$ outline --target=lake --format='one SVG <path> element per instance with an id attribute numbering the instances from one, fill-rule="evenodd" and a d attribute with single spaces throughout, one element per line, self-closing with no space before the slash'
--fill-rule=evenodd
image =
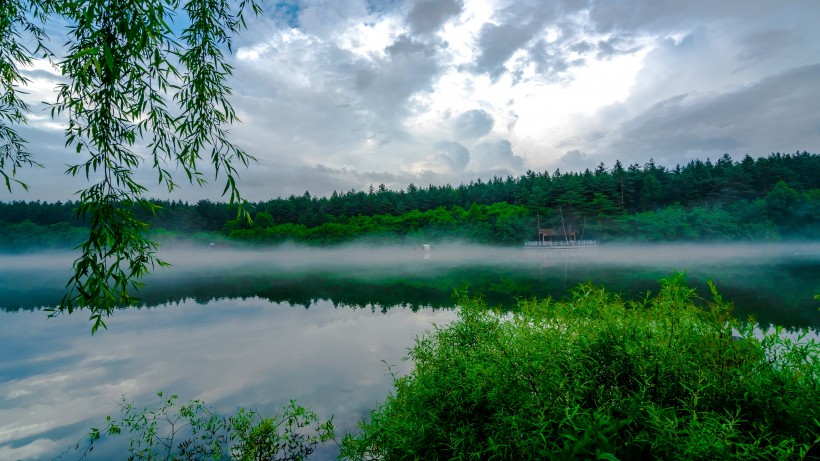
<path id="1" fill-rule="evenodd" d="M 119 310 L 107 321 L 109 329 L 92 336 L 85 312 L 49 319 L 41 309 L 58 303 L 73 256 L 67 253 L 0 255 L 0 459 L 51 459 L 83 437 L 90 427 L 103 425 L 105 415 L 118 415 L 121 394 L 145 407 L 158 403 L 151 395 L 159 391 L 178 393 L 182 400 L 201 399 L 219 412 L 234 412 L 241 405 L 270 415 L 292 398 L 327 418 L 332 415 L 339 434 L 351 430 L 392 389 L 388 364 L 394 373 L 407 374 L 413 364 L 401 360 L 417 334 L 455 319 L 453 291 L 481 294 L 491 306 L 514 310 L 517 298 L 566 296 L 577 284 L 589 281 L 630 297 L 657 290 L 657 280 L 680 269 L 704 297 L 706 279 L 714 280 L 723 296 L 734 301 L 738 317 L 754 315 L 760 323 L 819 329 L 820 303 L 811 298 L 820 291 L 820 243 L 759 245 L 702 245 L 604 246 L 589 250 L 533 250 L 456 245 L 434 246 L 430 253 L 402 247 L 374 248 L 361 246 L 330 249 L 282 247 L 276 249 L 166 248 L 162 257 L 175 265 L 148 277 L 141 308 Z M 122 441 L 107 441 L 97 446 L 89 459 L 106 459 L 123 449 Z M 319 452 L 311 459 L 333 459 L 333 445 Z M 77 459 L 73 451 L 62 459 Z"/>

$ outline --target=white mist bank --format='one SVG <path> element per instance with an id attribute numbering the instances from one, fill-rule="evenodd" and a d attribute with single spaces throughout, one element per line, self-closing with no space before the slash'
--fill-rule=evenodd
<path id="1" fill-rule="evenodd" d="M 820 262 L 820 242 L 790 242 L 784 243 L 701 244 L 697 243 L 673 244 L 613 245 L 602 244 L 596 248 L 578 249 L 556 249 L 501 247 L 467 244 L 453 244 L 433 245 L 428 253 L 419 246 L 383 246 L 351 245 L 328 247 L 285 245 L 270 247 L 231 248 L 211 246 L 160 249 L 158 256 L 173 266 L 169 268 L 156 268 L 154 276 L 166 276 L 178 273 L 204 270 L 249 271 L 257 270 L 274 271 L 294 271 L 315 270 L 349 272 L 361 269 L 380 269 L 386 271 L 422 267 L 437 268 L 466 267 L 502 267 L 519 265 L 542 258 L 570 258 L 601 266 L 652 266 L 682 269 L 718 264 L 765 264 L 783 258 L 796 259 L 811 264 Z M 0 255 L 0 272 L 36 272 L 40 271 L 69 273 L 76 254 L 69 252 L 47 252 L 30 254 Z"/>
<path id="2" fill-rule="evenodd" d="M 199 269 L 206 267 L 270 268 L 299 270 L 317 268 L 327 269 L 383 268 L 387 270 L 421 262 L 437 266 L 461 267 L 478 266 L 486 267 L 519 265 L 537 258 L 564 257 L 582 259 L 594 264 L 620 266 L 642 265 L 661 266 L 690 266 L 716 264 L 761 264 L 782 258 L 796 258 L 820 263 L 820 242 L 803 243 L 725 244 L 604 245 L 588 249 L 532 249 L 461 244 L 434 245 L 428 253 L 419 247 L 405 246 L 376 246 L 351 245 L 336 247 L 312 247 L 288 245 L 270 248 L 246 249 L 233 249 L 206 247 L 196 250 L 170 250 L 161 252 L 159 256 L 173 265 L 169 271 Z"/>

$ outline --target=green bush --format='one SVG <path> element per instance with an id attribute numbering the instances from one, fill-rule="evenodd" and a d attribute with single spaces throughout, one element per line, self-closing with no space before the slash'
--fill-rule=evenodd
<path id="1" fill-rule="evenodd" d="M 669 279 L 661 280 L 659 294 L 631 302 L 591 285 L 581 285 L 568 302 L 524 301 L 516 314 L 492 312 L 479 300 L 461 300 L 460 319 L 445 327 L 437 328 L 417 340 L 408 357 L 416 363 L 412 374 L 394 379 L 395 392 L 362 423 L 358 434 L 347 435 L 342 444 L 342 458 L 358 459 L 569 459 L 813 459 L 820 448 L 819 345 L 804 332 L 791 340 L 780 328 L 768 333 L 760 331 L 753 322 L 740 323 L 731 316 L 731 305 L 721 298 L 712 284 L 712 300 L 706 301 L 697 298 L 680 273 Z"/>

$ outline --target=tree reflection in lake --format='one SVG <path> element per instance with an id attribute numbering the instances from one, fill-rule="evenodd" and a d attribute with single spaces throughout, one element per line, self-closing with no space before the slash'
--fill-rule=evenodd
<path id="1" fill-rule="evenodd" d="M 692 285 L 705 295 L 705 281 L 711 277 L 724 296 L 735 301 L 738 316 L 755 314 L 761 323 L 774 323 L 786 326 L 820 326 L 813 295 L 820 291 L 820 243 L 770 245 L 666 245 L 610 247 L 579 251 L 481 247 L 458 245 L 440 246 L 425 260 L 423 253 L 406 248 L 368 248 L 313 249 L 290 247 L 274 250 L 239 251 L 202 248 L 195 251 L 171 251 L 165 256 L 175 267 L 157 273 L 147 280 L 148 287 L 142 292 L 143 306 L 150 307 L 189 300 L 203 303 L 218 299 L 255 297 L 307 307 L 318 301 L 327 300 L 335 305 L 368 306 L 385 311 L 395 306 L 422 307 L 451 307 L 454 289 L 484 295 L 490 305 L 513 308 L 517 299 L 532 297 L 563 297 L 577 284 L 589 281 L 629 297 L 656 290 L 658 279 L 677 271 L 686 272 Z M 39 308 L 56 304 L 61 296 L 66 269 L 43 258 L 38 265 L 30 256 L 0 258 L 0 274 L 6 282 L 0 289 L 0 308 L 8 310 Z M 66 265 L 71 259 L 57 255 L 51 256 Z"/>

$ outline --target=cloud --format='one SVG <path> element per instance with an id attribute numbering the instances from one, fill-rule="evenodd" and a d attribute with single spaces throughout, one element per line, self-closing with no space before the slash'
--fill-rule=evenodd
<path id="1" fill-rule="evenodd" d="M 820 93 L 811 87 L 811 82 L 820 81 L 820 64 L 791 70 L 774 76 L 765 78 L 756 83 L 730 92 L 701 96 L 697 95 L 680 97 L 655 106 L 627 123 L 623 130 L 626 136 L 641 140 L 646 146 L 641 150 L 671 150 L 675 152 L 710 152 L 721 151 L 739 153 L 763 149 L 763 153 L 774 151 L 793 151 L 803 147 L 820 145 L 820 115 L 816 109 L 820 104 Z M 814 137 L 810 134 L 814 128 Z"/>
<path id="2" fill-rule="evenodd" d="M 749 153 L 792 152 L 820 145 L 820 115 L 816 109 L 820 103 L 820 93 L 813 88 L 812 83 L 820 80 L 820 64 L 790 70 L 728 92 L 682 94 L 663 100 L 632 116 L 625 117 L 618 123 L 613 123 L 613 113 L 606 117 L 610 128 L 597 136 L 598 151 L 607 154 L 608 159 L 620 158 L 629 161 L 644 161 L 651 157 L 663 164 L 684 163 L 692 158 L 716 157 L 724 153 L 739 157 Z"/>
<path id="3" fill-rule="evenodd" d="M 478 109 L 474 109 L 460 114 L 456 119 L 454 125 L 455 130 L 458 135 L 464 138 L 478 138 L 487 134 L 491 131 L 494 125 L 494 118 L 486 111 Z"/>
<path id="4" fill-rule="evenodd" d="M 245 139 L 258 139 L 257 145 L 298 152 L 307 162 L 326 162 L 330 159 L 339 159 L 341 164 L 350 163 L 350 156 L 397 139 L 408 139 L 403 119 L 415 109 L 414 93 L 428 91 L 438 70 L 436 45 L 423 43 L 404 34 L 394 37 L 381 49 L 365 55 L 343 48 L 337 43 L 323 40 L 296 31 L 282 33 L 279 37 L 253 48 L 240 50 L 237 74 L 243 76 L 237 107 L 246 114 L 245 124 L 237 127 Z M 393 167 L 401 162 L 391 162 Z"/>
<path id="5" fill-rule="evenodd" d="M 591 162 L 591 158 L 589 155 L 577 150 L 571 150 L 562 155 L 557 163 L 558 167 L 565 171 L 579 171 L 588 167 Z"/>
<path id="6" fill-rule="evenodd" d="M 470 153 L 468 149 L 459 143 L 451 141 L 441 141 L 435 145 L 435 158 L 440 161 L 446 164 L 448 171 L 452 171 L 459 172 L 464 170 L 470 161 Z"/>
<path id="7" fill-rule="evenodd" d="M 646 0 L 635 0 L 628 2 L 591 2 L 589 13 L 591 23 L 595 25 L 599 31 L 606 32 L 630 31 L 637 32 L 663 33 L 673 30 L 687 29 L 697 25 L 718 20 L 745 17 L 755 17 L 761 7 L 765 7 L 766 0 L 750 0 L 742 2 L 742 7 L 736 2 L 714 2 L 706 0 L 693 0 L 685 2 Z"/>
<path id="8" fill-rule="evenodd" d="M 491 23 L 487 23 L 482 26 L 478 39 L 479 55 L 475 62 L 475 68 L 478 73 L 488 73 L 493 79 L 497 79 L 508 70 L 504 64 L 521 48 L 533 38 L 534 33 L 540 30 L 541 24 L 534 21 L 518 25 L 511 23 L 498 25 Z"/>
<path id="9" fill-rule="evenodd" d="M 496 11 L 492 19 L 484 24 L 478 34 L 476 44 L 478 52 L 474 65 L 475 72 L 484 73 L 496 80 L 506 73 L 511 73 L 515 83 L 519 83 L 531 65 L 541 77 L 549 81 L 565 80 L 572 77 L 565 72 L 573 67 L 584 65 L 583 54 L 592 50 L 591 44 L 584 39 L 584 32 L 588 27 L 583 14 L 588 5 L 585 0 L 548 1 L 538 0 L 527 0 L 513 3 Z"/>
<path id="10" fill-rule="evenodd" d="M 612 35 L 605 39 L 598 41 L 596 47 L 598 59 L 608 59 L 614 56 L 625 54 L 631 54 L 636 52 L 643 48 L 641 44 L 635 42 L 635 37 L 630 35 Z"/>
<path id="11" fill-rule="evenodd" d="M 463 0 L 420 0 L 413 5 L 406 17 L 408 24 L 414 32 L 425 34 L 435 32 L 448 20 L 459 15 L 463 9 Z"/>
<path id="12" fill-rule="evenodd" d="M 420 42 L 407 35 L 401 35 L 385 49 L 386 57 L 367 69 L 365 79 L 359 81 L 358 89 L 362 96 L 361 102 L 368 105 L 383 119 L 406 115 L 408 110 L 412 108 L 411 96 L 418 92 L 430 90 L 433 80 L 439 71 L 436 46 Z"/>
<path id="13" fill-rule="evenodd" d="M 479 144 L 473 149 L 473 160 L 471 164 L 472 169 L 478 171 L 497 171 L 509 174 L 515 174 L 520 173 L 524 165 L 523 158 L 514 154 L 509 140 L 498 140 L 496 141 L 486 141 Z"/>
<path id="14" fill-rule="evenodd" d="M 443 140 L 434 143 L 430 148 L 430 153 L 419 161 L 411 163 L 410 170 L 414 171 L 418 175 L 433 176 L 440 180 L 457 177 L 464 172 L 471 159 L 470 151 L 463 145 L 455 141 Z"/>
<path id="15" fill-rule="evenodd" d="M 298 0 L 298 26 L 306 32 L 320 38 L 329 39 L 348 29 L 352 23 L 358 22 L 363 18 L 369 17 L 370 9 L 366 0 L 348 0 L 344 1 L 332 0 Z"/>
<path id="16" fill-rule="evenodd" d="M 264 200 L 276 197 L 300 196 L 307 191 L 313 196 L 330 196 L 334 191 L 342 193 L 352 190 L 367 190 L 369 186 L 383 184 L 392 189 L 403 189 L 408 184 L 418 180 L 418 176 L 409 174 L 396 174 L 384 171 L 360 170 L 345 168 L 337 168 L 323 164 L 307 165 L 300 165 L 296 163 L 282 168 L 251 169 L 242 175 L 243 190 L 255 200 Z M 278 193 L 274 197 L 269 194 L 271 184 L 276 184 Z"/>
<path id="17" fill-rule="evenodd" d="M 548 43 L 544 40 L 538 40 L 528 51 L 528 56 L 535 65 L 537 71 L 543 79 L 553 82 L 558 82 L 570 80 L 572 76 L 568 73 L 572 68 L 582 66 L 587 62 L 584 58 L 574 56 L 566 50 L 554 45 Z M 520 69 L 517 74 L 520 75 Z"/>

